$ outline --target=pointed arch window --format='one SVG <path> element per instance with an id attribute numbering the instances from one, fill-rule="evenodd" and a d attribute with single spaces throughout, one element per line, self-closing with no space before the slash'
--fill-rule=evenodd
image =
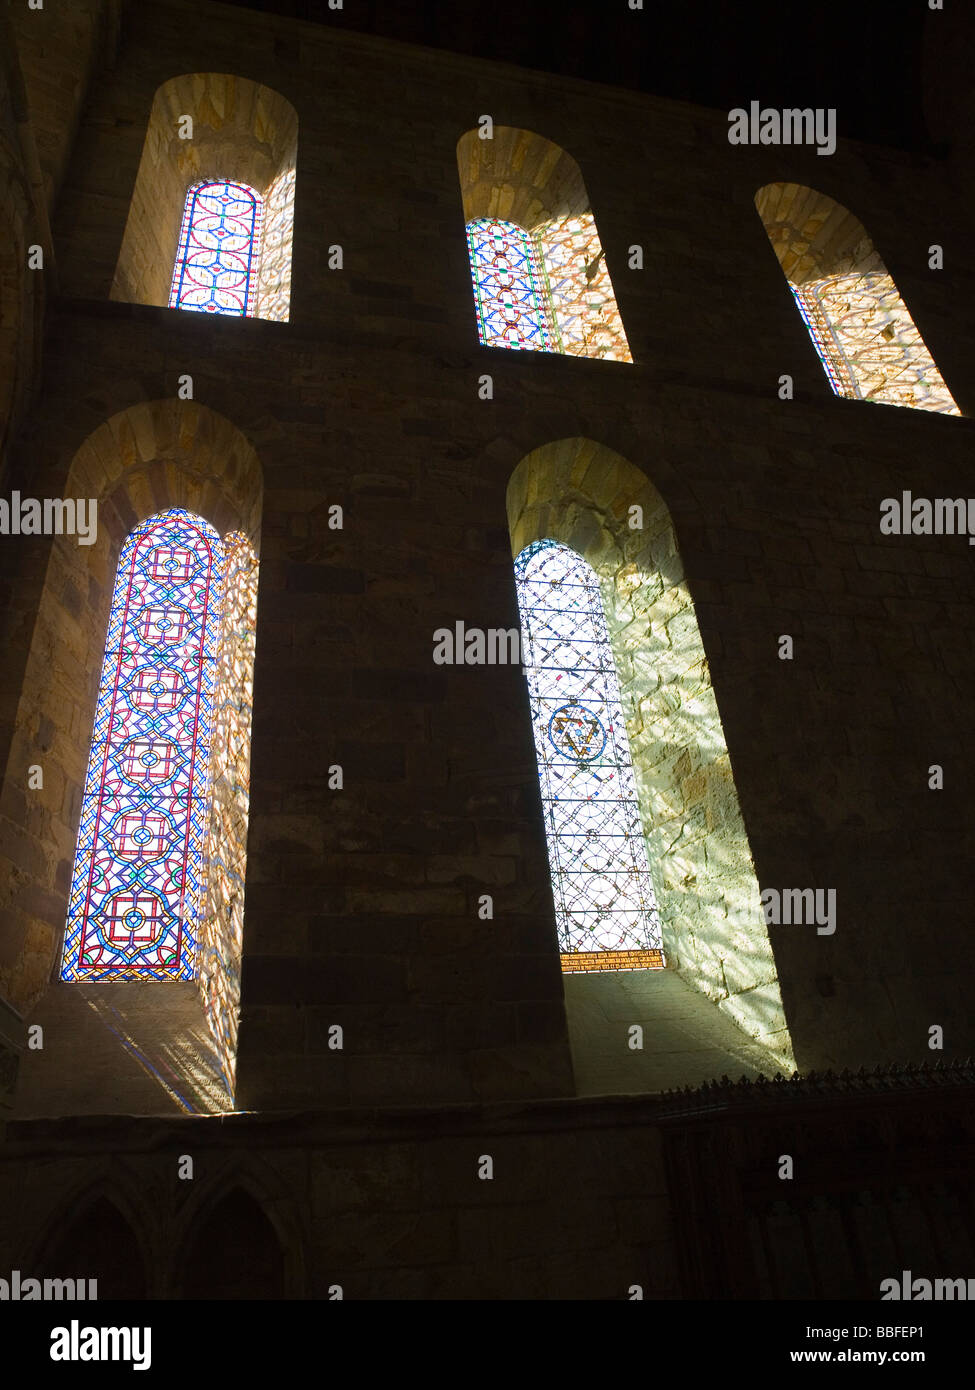
<path id="1" fill-rule="evenodd" d="M 246 184 L 227 181 L 210 181 L 193 184 L 187 193 L 168 307 L 224 315 L 253 316 L 256 311 L 262 228 L 263 202 L 256 190 Z"/>
<path id="2" fill-rule="evenodd" d="M 580 555 L 561 543 L 544 539 L 527 546 L 514 562 L 549 859 L 562 964 L 564 971 L 657 968 L 664 966 L 660 920 L 652 880 L 618 678 L 596 573 Z"/>
<path id="3" fill-rule="evenodd" d="M 191 980 L 205 977 L 208 1012 L 225 1060 L 236 1030 L 222 1015 L 232 994 L 232 977 L 238 963 L 250 728 L 250 697 L 258 563 L 249 542 L 239 532 L 222 539 L 208 522 L 182 509 L 170 509 L 138 525 L 123 544 L 113 594 L 71 885 L 61 976 L 64 981 Z"/>

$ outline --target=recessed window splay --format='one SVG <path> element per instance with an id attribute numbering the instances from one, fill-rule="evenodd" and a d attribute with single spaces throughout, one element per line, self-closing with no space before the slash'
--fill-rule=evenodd
<path id="1" fill-rule="evenodd" d="M 283 323 L 290 318 L 292 248 L 296 191 L 298 116 L 292 105 L 272 89 L 234 74 L 197 72 L 169 78 L 155 92 L 111 292 L 114 300 L 163 306 L 223 317 L 249 317 Z"/>
<path id="2" fill-rule="evenodd" d="M 660 921 L 652 882 L 618 680 L 596 573 L 574 550 L 549 539 L 526 546 L 516 561 L 516 575 L 544 817 L 563 970 L 647 969 L 663 966 Z"/>
<path id="3" fill-rule="evenodd" d="M 836 275 L 791 288 L 835 394 L 842 396 L 957 415 L 959 411 L 890 275 L 876 271 L 862 274 Z"/>
<path id="4" fill-rule="evenodd" d="M 755 200 L 758 211 L 834 393 L 845 397 L 960 416 L 960 412 L 894 281 L 864 226 L 851 212 L 830 197 L 802 185 L 775 182 L 758 190 Z"/>

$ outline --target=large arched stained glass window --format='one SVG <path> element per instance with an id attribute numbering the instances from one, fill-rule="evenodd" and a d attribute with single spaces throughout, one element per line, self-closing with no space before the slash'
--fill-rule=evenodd
<path id="1" fill-rule="evenodd" d="M 219 181 L 197 183 L 188 189 L 172 283 L 169 307 L 224 315 L 253 316 L 255 312 L 261 245 L 262 200 L 254 189 L 242 183 Z"/>
<path id="2" fill-rule="evenodd" d="M 618 680 L 596 573 L 576 552 L 550 539 L 530 544 L 516 560 L 516 577 L 547 841 L 563 970 L 650 969 L 663 966 L 660 923 L 652 882 Z"/>
<path id="3" fill-rule="evenodd" d="M 220 904 L 212 882 L 213 872 L 241 874 L 241 863 L 228 846 L 227 818 L 234 816 L 246 826 L 246 758 L 249 741 L 249 673 L 240 692 L 227 688 L 251 663 L 257 561 L 246 539 L 235 534 L 223 541 L 207 522 L 183 510 L 172 508 L 137 526 L 122 546 L 114 589 L 71 886 L 62 968 L 63 980 L 191 980 L 199 973 L 200 944 L 216 946 L 222 928 L 210 921 Z M 215 817 L 214 790 L 223 782 L 231 785 Z M 243 779 L 243 811 L 234 806 L 234 786 Z"/>

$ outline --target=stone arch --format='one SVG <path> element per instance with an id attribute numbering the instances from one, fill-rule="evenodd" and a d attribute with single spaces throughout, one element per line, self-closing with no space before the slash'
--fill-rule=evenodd
<path id="1" fill-rule="evenodd" d="M 265 201 L 266 208 L 256 317 L 285 321 L 289 318 L 292 214 L 299 117 L 290 102 L 269 88 L 235 74 L 197 73 L 175 77 L 162 84 L 155 94 L 110 298 L 123 301 L 167 307 L 187 192 L 192 184 L 208 180 L 234 180 L 251 186 Z M 181 139 L 178 132 L 181 116 L 193 119 L 193 139 Z"/>
<path id="2" fill-rule="evenodd" d="M 795 1065 L 753 862 L 704 649 L 667 504 L 645 474 L 613 450 L 591 440 L 577 438 L 548 443 L 526 456 L 513 471 L 506 494 L 513 556 L 533 541 L 552 538 L 580 553 L 599 577 L 617 667 L 663 929 L 666 960 L 693 988 L 709 998 L 784 1067 Z M 640 528 L 630 527 L 630 517 L 643 521 Z"/>
<path id="3" fill-rule="evenodd" d="M 514 222 L 531 232 L 551 220 L 590 212 L 590 203 L 579 165 L 566 151 L 551 141 L 533 132 L 513 127 L 497 126 L 491 140 L 481 139 L 477 130 L 468 131 L 458 140 L 457 155 L 465 222 L 484 217 L 493 217 Z"/>
<path id="4" fill-rule="evenodd" d="M 802 185 L 786 182 L 774 182 L 760 188 L 755 196 L 755 205 L 786 278 L 796 286 L 830 275 L 887 270 L 862 222 L 847 209 L 827 195 Z"/>
<path id="5" fill-rule="evenodd" d="M 305 1262 L 301 1222 L 297 1218 L 292 1195 L 273 1171 L 249 1161 L 243 1170 L 238 1163 L 228 1164 L 218 1178 L 194 1195 L 181 1214 L 179 1231 L 174 1242 L 175 1253 L 171 1276 L 171 1296 L 184 1298 L 223 1297 L 299 1298 L 304 1296 Z M 270 1276 L 265 1290 L 255 1291 L 252 1282 L 255 1267 Z M 206 1291 L 222 1279 L 230 1281 L 222 1292 Z M 242 1242 L 236 1251 L 228 1254 L 227 1239 Z M 232 1283 L 237 1274 L 244 1282 L 238 1287 Z"/>
<path id="6" fill-rule="evenodd" d="M 80 1183 L 68 1198 L 61 1200 L 56 1215 L 50 1219 L 29 1260 L 25 1262 L 26 1270 L 48 1273 L 53 1277 L 98 1280 L 98 1299 L 143 1299 L 159 1296 L 152 1271 L 155 1263 L 148 1233 L 159 1234 L 151 1211 L 125 1181 L 119 1183 L 117 1174 L 91 1182 L 90 1178 Z"/>
<path id="7" fill-rule="evenodd" d="M 160 1027 L 140 1045 L 137 1011 L 119 1019 L 118 986 L 50 986 L 60 953 L 92 723 L 116 568 L 123 541 L 135 525 L 167 507 L 182 507 L 207 519 L 222 535 L 240 530 L 259 554 L 263 482 L 260 463 L 252 445 L 228 419 L 196 403 L 171 399 L 137 404 L 112 416 L 83 441 L 60 484 L 62 496 L 97 502 L 97 527 L 92 545 L 79 545 L 75 536 L 53 536 L 31 639 L 2 794 L 7 805 L 18 807 L 23 829 L 12 870 L 0 891 L 0 989 L 21 1012 L 34 1010 L 48 993 L 57 995 L 70 1015 L 68 1031 L 96 1026 L 93 1013 L 123 1039 L 146 1073 L 132 1076 L 128 1105 L 187 1110 L 229 1108 L 225 1088 L 208 1053 L 208 1030 L 191 987 L 167 983 L 138 985 L 144 1003 L 150 992 L 164 990 L 149 1011 Z M 54 1073 L 55 1061 L 47 1049 L 33 1054 L 34 1067 L 21 1069 L 21 1102 L 33 1113 L 49 1113 L 55 1091 L 60 1108 L 69 1104 Z M 43 766 L 44 789 L 25 794 L 28 766 Z M 78 1095 L 73 1104 L 105 1111 L 95 1085 L 90 1096 Z M 180 1041 L 168 1036 L 167 1014 L 180 1007 Z M 102 1048 L 106 1076 L 112 1054 Z M 105 1026 L 99 1026 L 98 1046 L 105 1041 Z M 27 1083 L 26 1070 L 34 1072 L 37 1082 Z"/>

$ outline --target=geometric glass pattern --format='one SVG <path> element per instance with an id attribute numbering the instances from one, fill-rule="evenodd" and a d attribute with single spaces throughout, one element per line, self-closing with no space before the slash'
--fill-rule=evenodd
<path id="1" fill-rule="evenodd" d="M 541 351 L 559 351 L 541 260 L 533 237 L 517 224 L 486 217 L 467 224 L 467 236 L 475 296 L 479 341 L 484 345 Z"/>
<path id="2" fill-rule="evenodd" d="M 480 343 L 488 345 L 632 362 L 593 215 L 566 217 L 532 233 L 512 222 L 487 218 L 468 223 L 467 234 Z"/>
<path id="3" fill-rule="evenodd" d="M 564 970 L 656 968 L 663 966 L 660 922 L 652 881 L 618 679 L 597 575 L 583 558 L 566 546 L 548 539 L 530 544 L 514 562 L 557 926 Z"/>
<path id="4" fill-rule="evenodd" d="M 559 350 L 565 354 L 631 362 L 631 357 L 593 213 L 579 216 L 570 216 L 538 230 L 536 234 L 547 276 L 551 303 L 559 339 Z"/>
<path id="5" fill-rule="evenodd" d="M 883 271 L 834 275 L 800 285 L 789 284 L 835 395 L 956 415 L 961 415 L 890 275 Z"/>
<path id="6" fill-rule="evenodd" d="M 137 526 L 122 545 L 113 594 L 71 885 L 62 968 L 62 980 L 194 979 L 209 830 L 208 782 L 223 599 L 223 543 L 209 523 L 179 508 L 163 512 Z"/>
<path id="7" fill-rule="evenodd" d="M 247 538 L 239 532 L 224 537 L 225 568 L 223 630 L 218 663 L 213 737 L 208 871 L 199 950 L 199 987 L 228 1089 L 233 1094 L 240 991 L 248 805 L 249 763 L 258 569 L 258 561 Z"/>
<path id="8" fill-rule="evenodd" d="M 253 316 L 257 289 L 257 266 L 261 243 L 262 200 L 255 190 L 241 183 L 220 181 L 192 184 L 187 193 L 168 307 L 226 315 Z"/>

